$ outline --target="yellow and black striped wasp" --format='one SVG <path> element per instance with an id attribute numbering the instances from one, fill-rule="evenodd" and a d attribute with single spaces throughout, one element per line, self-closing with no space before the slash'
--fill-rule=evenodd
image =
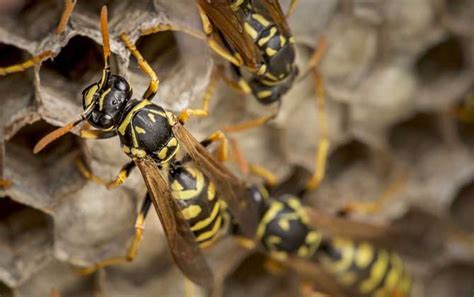
<path id="1" fill-rule="evenodd" d="M 212 181 L 216 191 L 222 195 L 225 206 L 235 218 L 243 233 L 251 237 L 255 234 L 256 223 L 251 220 L 257 216 L 252 215 L 253 208 L 245 199 L 246 187 L 220 163 L 209 154 L 203 145 L 196 141 L 192 135 L 183 127 L 183 123 L 192 115 L 207 115 L 206 106 L 202 109 L 186 109 L 177 116 L 150 101 L 158 91 L 159 81 L 155 73 L 138 51 L 127 35 L 123 33 L 120 37 L 137 61 L 141 69 L 151 78 L 150 83 L 141 100 L 132 99 L 132 89 L 126 78 L 111 73 L 109 38 L 107 24 L 107 9 L 104 5 L 101 12 L 101 27 L 103 42 L 104 61 L 105 65 L 100 80 L 83 90 L 83 104 L 84 112 L 75 120 L 43 137 L 33 149 L 36 154 L 51 142 L 65 134 L 80 123 L 85 121 L 97 129 L 85 129 L 80 132 L 83 138 L 101 139 L 119 136 L 122 150 L 133 160 L 124 166 L 113 184 L 120 184 L 134 167 L 139 167 L 148 190 L 147 197 L 144 201 L 137 223 L 137 233 L 127 257 L 111 259 L 98 264 L 94 269 L 133 258 L 140 240 L 145 216 L 152 202 L 159 217 L 166 235 L 171 252 L 176 263 L 186 276 L 198 285 L 209 288 L 213 287 L 213 275 L 199 247 L 199 243 L 204 244 L 205 239 L 199 241 L 199 236 L 195 229 L 197 224 L 202 223 L 193 221 L 196 204 L 191 203 L 187 206 L 186 199 L 177 199 L 170 189 L 174 187 L 179 190 L 184 183 L 176 184 L 173 180 L 178 180 L 182 173 L 177 158 L 178 152 L 182 146 L 186 154 L 184 158 L 192 160 L 202 173 L 202 177 Z M 221 139 L 222 134 L 214 133 L 202 144 L 206 145 Z M 164 169 L 169 172 L 170 185 L 159 169 Z M 209 187 L 207 193 L 209 199 L 213 197 L 213 190 Z M 211 224 L 204 222 L 206 227 Z"/>
<path id="2" fill-rule="evenodd" d="M 373 244 L 373 239 L 380 236 L 387 231 L 382 228 L 338 218 L 303 207 L 301 200 L 304 194 L 304 189 L 297 194 L 276 189 L 280 186 L 268 187 L 256 185 L 250 188 L 250 195 L 259 207 L 259 224 L 255 240 L 261 251 L 302 274 L 305 281 L 301 292 L 306 296 L 310 296 L 316 290 L 333 297 L 377 297 L 381 296 L 396 297 L 407 297 L 410 293 L 412 281 L 400 257 L 387 249 Z M 274 194 L 269 194 L 269 190 L 275 190 Z M 268 172 L 263 177 L 271 176 Z M 269 181 L 274 182 L 273 177 Z"/>

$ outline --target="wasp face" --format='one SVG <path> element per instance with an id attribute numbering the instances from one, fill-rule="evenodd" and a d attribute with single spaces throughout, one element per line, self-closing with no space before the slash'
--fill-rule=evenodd
<path id="1" fill-rule="evenodd" d="M 112 75 L 107 78 L 105 83 L 95 83 L 86 88 L 83 92 L 83 108 L 87 109 L 91 104 L 95 105 L 88 120 L 89 123 L 93 126 L 100 129 L 110 129 L 117 126 L 121 118 L 122 113 L 126 103 L 129 101 L 132 95 L 132 90 L 126 79 L 117 75 Z"/>

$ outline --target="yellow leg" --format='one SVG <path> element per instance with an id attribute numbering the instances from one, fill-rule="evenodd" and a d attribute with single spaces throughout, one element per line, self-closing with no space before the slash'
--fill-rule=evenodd
<path id="1" fill-rule="evenodd" d="M 54 52 L 50 51 L 45 51 L 41 53 L 24 62 L 5 67 L 0 67 L 0 76 L 1 76 L 13 73 L 20 72 L 24 71 L 43 61 L 48 58 L 52 57 Z"/>
<path id="2" fill-rule="evenodd" d="M 219 161 L 224 162 L 228 159 L 228 140 L 224 133 L 221 131 L 216 131 L 200 143 L 205 147 L 215 142 L 219 142 L 219 145 L 217 150 L 218 158 Z"/>
<path id="3" fill-rule="evenodd" d="M 246 121 L 225 127 L 221 130 L 227 133 L 235 132 L 239 132 L 247 130 L 263 125 L 272 119 L 276 117 L 277 113 L 275 113 L 270 115 L 266 116 L 259 117 L 259 118 Z"/>
<path id="4" fill-rule="evenodd" d="M 394 198 L 395 194 L 401 190 L 406 184 L 407 180 L 407 175 L 403 174 L 390 183 L 390 184 L 381 195 L 374 200 L 369 202 L 353 202 L 346 204 L 340 212 L 342 214 L 347 215 L 345 214 L 356 213 L 375 214 L 379 212 L 382 208 Z"/>
<path id="5" fill-rule="evenodd" d="M 216 53 L 226 60 L 238 67 L 240 67 L 243 65 L 243 61 L 240 56 L 236 56 L 231 53 L 225 48 L 218 43 L 213 37 L 212 39 L 213 30 L 212 25 L 204 10 L 198 5 L 198 11 L 201 19 L 203 30 L 208 37 L 207 41 L 211 49 Z"/>
<path id="6" fill-rule="evenodd" d="M 267 169 L 262 166 L 254 164 L 252 164 L 249 166 L 251 174 L 258 176 L 264 179 L 265 183 L 269 186 L 274 186 L 278 184 L 278 179 L 271 171 Z"/>
<path id="7" fill-rule="evenodd" d="M 316 92 L 316 104 L 319 117 L 320 139 L 315 157 L 315 170 L 305 187 L 306 190 L 313 190 L 318 187 L 324 178 L 326 167 L 326 163 L 330 146 L 329 137 L 329 132 L 326 112 L 325 111 L 325 90 L 322 76 L 316 69 L 317 66 L 322 56 L 325 46 L 323 41 L 316 51 L 311 62 L 312 71 Z"/>
<path id="8" fill-rule="evenodd" d="M 12 182 L 8 180 L 4 179 L 0 179 L 0 188 L 7 189 L 11 187 L 12 186 Z"/>
<path id="9" fill-rule="evenodd" d="M 135 234 L 132 242 L 128 249 L 126 256 L 116 257 L 110 258 L 102 261 L 90 267 L 85 268 L 77 270 L 79 273 L 84 275 L 92 273 L 98 270 L 108 266 L 114 265 L 121 264 L 133 261 L 136 257 L 143 234 L 145 226 L 145 220 L 151 205 L 151 200 L 147 194 L 135 224 Z"/>
<path id="10" fill-rule="evenodd" d="M 126 164 L 122 167 L 120 171 L 117 175 L 116 178 L 110 181 L 106 181 L 99 177 L 94 175 L 91 171 L 84 163 L 80 157 L 76 157 L 76 165 L 78 169 L 85 178 L 94 182 L 98 184 L 103 185 L 110 189 L 117 187 L 125 182 L 125 181 L 129 176 L 131 172 L 135 167 L 135 163 L 132 161 Z"/>
<path id="11" fill-rule="evenodd" d="M 65 29 L 72 13 L 77 2 L 77 0 L 65 0 L 64 3 L 64 9 L 57 27 L 56 26 L 55 33 L 58 34 L 63 33 Z"/>
<path id="12" fill-rule="evenodd" d="M 138 64 L 142 71 L 150 77 L 150 82 L 148 87 L 146 91 L 142 97 L 144 99 L 151 100 L 156 93 L 159 87 L 159 81 L 157 75 L 146 60 L 143 57 L 126 33 L 123 33 L 119 36 L 124 43 L 127 48 L 136 59 Z"/>
<path id="13" fill-rule="evenodd" d="M 220 73 L 218 69 L 214 69 L 211 75 L 210 81 L 207 87 L 202 100 L 202 107 L 199 109 L 186 109 L 178 115 L 178 119 L 181 123 L 185 123 L 189 118 L 191 116 L 204 117 L 208 116 L 209 102 L 215 90 L 217 83 L 219 79 L 219 73 Z"/>
<path id="14" fill-rule="evenodd" d="M 239 167 L 241 172 L 246 176 L 249 172 L 249 166 L 248 162 L 243 156 L 243 155 L 238 147 L 238 146 L 237 142 L 235 138 L 230 138 L 232 149 L 232 153 L 234 161 L 236 162 Z"/>

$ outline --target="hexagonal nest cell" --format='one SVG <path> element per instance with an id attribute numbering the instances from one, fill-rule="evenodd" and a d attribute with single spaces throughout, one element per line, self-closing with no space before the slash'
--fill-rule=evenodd
<path id="1" fill-rule="evenodd" d="M 279 116 L 264 126 L 245 132 L 226 135 L 237 139 L 243 156 L 251 163 L 262 165 L 279 177 L 288 176 L 276 193 L 300 190 L 314 169 L 317 146 L 321 139 L 314 84 L 307 68 L 311 54 L 325 35 L 327 44 L 319 70 L 324 82 L 330 146 L 323 180 L 318 188 L 303 197 L 303 203 L 332 215 L 349 202 L 369 202 L 377 198 L 398 178 L 405 181 L 376 213 L 351 215 L 346 219 L 385 226 L 398 235 L 387 244 L 397 246 L 414 278 L 415 286 L 411 297 L 472 295 L 473 230 L 474 128 L 472 123 L 454 115 L 456 108 L 469 105 L 473 97 L 474 76 L 472 0 L 369 1 L 315 0 L 299 2 L 288 22 L 297 42 L 297 63 L 301 71 L 292 88 L 283 98 Z M 22 62 L 43 51 L 52 50 L 55 56 L 25 71 L 0 77 L 0 177 L 12 182 L 11 187 L 0 188 L 0 296 L 25 297 L 48 296 L 54 286 L 65 296 L 129 296 L 184 295 L 183 277 L 170 256 L 162 228 L 153 209 L 149 214 L 142 244 L 135 262 L 106 268 L 92 275 L 80 277 L 70 267 L 86 267 L 107 258 L 125 255 L 133 237 L 135 220 L 146 189 L 137 171 L 118 189 L 108 190 L 83 176 L 76 165 L 78 158 L 84 159 L 97 175 L 107 179 L 114 178 L 127 158 L 121 150 L 118 138 L 107 140 L 82 140 L 77 136 L 79 127 L 51 144 L 38 155 L 31 151 L 41 137 L 72 120 L 81 113 L 81 91 L 100 78 L 104 64 L 98 10 L 108 4 L 112 71 L 129 79 L 135 98 L 140 99 L 150 80 L 122 43 L 119 34 L 125 31 L 157 74 L 161 84 L 154 102 L 177 113 L 187 108 L 198 108 L 215 65 L 228 63 L 213 52 L 205 41 L 181 32 L 162 32 L 141 36 L 141 32 L 158 24 L 178 26 L 190 30 L 203 30 L 194 0 L 109 1 L 78 1 L 64 32 L 54 33 L 64 6 L 64 0 L 0 1 L 0 68 Z M 297 273 L 270 274 L 264 256 L 244 251 L 240 257 L 225 243 L 220 242 L 204 252 L 224 284 L 223 296 L 299 296 Z M 221 80 L 211 99 L 209 117 L 187 121 L 186 125 L 198 140 L 212 132 L 243 120 L 250 120 L 273 111 L 231 88 Z M 229 168 L 244 180 L 261 182 L 260 178 L 241 173 L 230 153 Z M 290 0 L 280 0 L 285 11 Z M 196 296 L 207 296 L 202 291 L 195 290 Z"/>

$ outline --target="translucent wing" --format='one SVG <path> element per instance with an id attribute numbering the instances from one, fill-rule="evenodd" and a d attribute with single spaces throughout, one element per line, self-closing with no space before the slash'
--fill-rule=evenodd
<path id="1" fill-rule="evenodd" d="M 179 122 L 173 128 L 174 134 L 185 149 L 188 154 L 198 167 L 215 185 L 223 200 L 228 204 L 230 211 L 241 229 L 242 234 L 250 238 L 254 238 L 258 222 L 258 214 L 255 206 L 248 197 L 247 187 L 243 182 L 234 175 L 211 155 Z"/>
<path id="2" fill-rule="evenodd" d="M 169 247 L 175 262 L 184 274 L 192 281 L 201 286 L 208 288 L 212 288 L 213 284 L 213 275 L 198 245 L 192 232 L 179 207 L 173 197 L 170 191 L 167 183 L 161 174 L 154 160 L 149 157 L 134 160 L 141 172 L 167 238 Z"/>
<path id="3" fill-rule="evenodd" d="M 289 37 L 291 35 L 289 27 L 286 20 L 286 17 L 282 10 L 278 0 L 262 0 L 263 3 L 266 9 L 271 17 L 278 27 L 280 31 L 285 37 Z"/>
<path id="4" fill-rule="evenodd" d="M 233 50 L 237 51 L 243 59 L 246 66 L 251 69 L 257 69 L 259 64 L 262 62 L 262 56 L 250 37 L 243 28 L 243 21 L 241 15 L 238 11 L 234 12 L 230 6 L 232 1 L 226 0 L 197 0 L 198 4 L 204 11 L 211 21 L 213 26 L 215 26 L 221 33 L 225 39 L 226 42 L 231 46 Z"/>

